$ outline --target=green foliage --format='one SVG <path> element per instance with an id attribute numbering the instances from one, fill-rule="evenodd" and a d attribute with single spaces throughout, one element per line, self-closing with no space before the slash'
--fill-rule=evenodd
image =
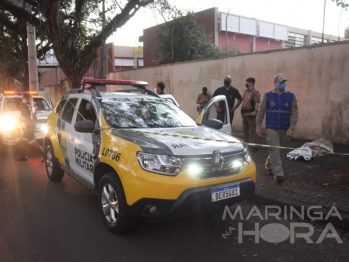
<path id="1" fill-rule="evenodd" d="M 0 0 L 0 8 L 9 12 L 18 19 L 24 22 L 29 22 L 37 28 L 37 36 L 41 39 L 47 37 L 47 43 L 52 43 L 55 55 L 58 61 L 60 66 L 67 77 L 70 87 L 73 88 L 80 86 L 80 81 L 84 74 L 97 57 L 98 48 L 104 45 L 106 39 L 118 28 L 122 26 L 142 7 L 149 5 L 154 0 L 104 0 L 107 7 L 105 11 L 105 23 L 103 27 L 102 22 L 102 0 L 22 0 L 32 6 L 32 14 L 22 7 L 14 5 L 11 0 Z"/>
<path id="2" fill-rule="evenodd" d="M 337 6 L 341 6 L 339 7 L 344 8 L 347 10 L 348 6 L 349 8 L 349 3 L 346 3 L 346 0 L 342 1 L 344 0 L 332 0 L 332 2 L 335 2 Z"/>
<path id="3" fill-rule="evenodd" d="M 230 47 L 225 50 L 221 50 L 214 44 L 212 35 L 208 35 L 205 31 L 205 28 L 197 23 L 196 17 L 194 13 L 189 11 L 184 14 L 176 8 L 173 12 L 173 20 L 159 26 L 156 37 L 157 45 L 157 62 L 160 64 L 194 60 L 206 58 L 228 56 L 240 53 L 237 47 Z"/>

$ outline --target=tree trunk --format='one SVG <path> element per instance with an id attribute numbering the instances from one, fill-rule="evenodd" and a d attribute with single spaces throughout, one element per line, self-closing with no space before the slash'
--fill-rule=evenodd
<path id="1" fill-rule="evenodd" d="M 72 72 L 74 73 L 69 72 L 68 75 L 66 74 L 68 82 L 70 89 L 74 89 L 82 87 L 81 86 L 81 84 L 82 76 L 81 76 L 77 73 Z M 64 73 L 64 70 L 63 71 Z"/>

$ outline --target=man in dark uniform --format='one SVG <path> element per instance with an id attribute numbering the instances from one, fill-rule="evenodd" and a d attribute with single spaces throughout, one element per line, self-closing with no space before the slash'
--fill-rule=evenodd
<path id="1" fill-rule="evenodd" d="M 23 96 L 22 100 L 23 104 L 21 110 L 21 120 L 24 122 L 26 129 L 22 137 L 20 142 L 21 146 L 22 157 L 18 158 L 17 161 L 28 161 L 28 145 L 32 146 L 39 150 L 39 151 L 42 155 L 44 158 L 45 154 L 43 148 L 39 145 L 35 139 L 35 134 L 34 136 L 36 121 L 36 110 L 34 106 L 32 104 L 32 97 L 30 94 L 26 93 Z"/>
<path id="2" fill-rule="evenodd" d="M 232 124 L 233 119 L 235 110 L 239 107 L 242 102 L 242 99 L 241 95 L 237 89 L 231 86 L 231 78 L 228 74 L 224 79 L 224 86 L 220 87 L 213 93 L 212 97 L 214 97 L 218 95 L 225 95 L 228 103 L 230 118 L 230 124 Z M 226 110 L 224 101 L 221 101 L 218 107 L 216 107 L 217 113 L 217 119 L 223 122 L 224 124 L 225 120 L 225 116 Z M 238 101 L 237 105 L 235 107 L 235 99 L 239 100 Z"/>
<path id="3" fill-rule="evenodd" d="M 158 82 L 156 87 L 155 90 L 157 94 L 165 94 L 164 92 L 165 86 L 166 85 L 162 82 Z"/>

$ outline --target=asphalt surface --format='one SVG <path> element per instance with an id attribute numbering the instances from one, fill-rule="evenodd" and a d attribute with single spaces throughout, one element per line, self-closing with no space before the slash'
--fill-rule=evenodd
<path id="1" fill-rule="evenodd" d="M 223 210 L 208 214 L 189 216 L 173 220 L 161 221 L 154 223 L 142 223 L 134 230 L 128 234 L 119 236 L 111 234 L 104 226 L 98 210 L 97 197 L 90 191 L 67 175 L 59 182 L 52 182 L 48 180 L 44 166 L 39 156 L 32 156 L 28 162 L 16 162 L 13 155 L 0 156 L 0 261 L 34 261 L 38 262 L 45 261 L 195 261 L 331 261 L 349 261 L 349 242 L 341 236 L 342 244 L 338 244 L 336 239 L 326 239 L 320 244 L 309 244 L 304 240 L 296 238 L 295 243 L 291 244 L 289 239 L 275 243 L 259 238 L 259 243 L 255 243 L 255 236 L 242 236 L 242 243 L 239 243 L 239 223 L 243 230 L 254 230 L 257 222 L 260 228 L 269 224 L 268 228 L 275 231 L 275 227 L 271 227 L 272 223 L 277 223 L 279 227 L 290 228 L 290 220 L 277 220 L 272 217 L 264 221 L 257 216 L 247 217 L 250 212 L 251 208 L 256 208 L 253 203 L 243 203 L 232 207 L 232 213 L 238 208 L 242 209 L 243 219 L 239 218 L 232 220 L 228 216 L 222 221 Z M 316 242 L 322 231 L 323 225 L 316 227 L 311 239 Z M 300 228 L 296 233 L 308 232 L 310 230 Z M 263 206 L 259 206 L 261 213 L 264 219 Z"/>

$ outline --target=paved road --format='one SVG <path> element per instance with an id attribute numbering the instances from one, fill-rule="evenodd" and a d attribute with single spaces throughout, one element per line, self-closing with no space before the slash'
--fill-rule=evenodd
<path id="1" fill-rule="evenodd" d="M 328 239 L 322 244 L 308 244 L 297 238 L 292 245 L 288 239 L 280 243 L 270 243 L 261 239 L 257 245 L 253 236 L 243 236 L 243 243 L 238 243 L 238 226 L 241 221 L 227 218 L 222 220 L 222 210 L 213 214 L 187 217 L 179 219 L 154 223 L 143 223 L 135 230 L 127 235 L 117 236 L 108 232 L 104 226 L 97 207 L 97 198 L 88 190 L 67 175 L 58 183 L 51 182 L 47 179 L 44 166 L 40 161 L 40 156 L 34 156 L 27 162 L 15 162 L 11 156 L 0 156 L 0 261 L 33 261 L 37 262 L 58 261 L 212 261 L 343 261 L 349 261 L 349 243 L 345 239 L 343 244 L 337 244 L 336 239 Z M 242 223 L 243 230 L 254 230 L 256 222 L 261 221 L 254 216 L 247 221 L 246 218 L 254 204 L 245 203 L 240 205 L 245 219 Z M 289 228 L 289 220 L 277 221 L 271 220 L 261 222 L 267 224 L 274 222 L 281 223 Z M 321 231 L 318 227 L 314 232 L 313 240 L 317 240 Z"/>

